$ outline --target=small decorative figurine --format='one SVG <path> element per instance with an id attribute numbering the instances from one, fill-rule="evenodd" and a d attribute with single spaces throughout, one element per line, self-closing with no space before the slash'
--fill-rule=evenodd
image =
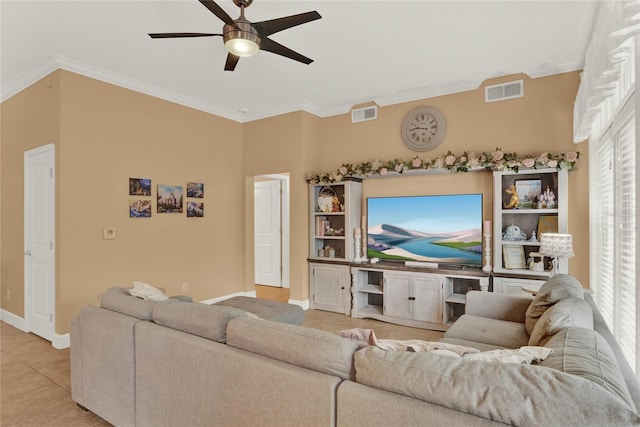
<path id="1" fill-rule="evenodd" d="M 509 225 L 504 231 L 502 236 L 502 240 L 507 241 L 519 241 L 526 240 L 526 235 L 518 226 L 514 225 Z"/>
<path id="2" fill-rule="evenodd" d="M 506 193 L 511 195 L 511 199 L 507 205 L 505 205 L 505 209 L 508 209 L 517 208 L 517 207 L 519 203 L 519 196 L 517 192 L 516 187 L 513 183 L 509 188 L 505 190 Z"/>
<path id="3" fill-rule="evenodd" d="M 533 242 L 537 242 L 538 241 L 537 238 L 535 230 L 532 233 L 531 237 L 530 237 L 529 241 Z"/>
<path id="4" fill-rule="evenodd" d="M 334 196 L 332 202 L 332 212 L 341 212 L 341 206 L 339 200 L 337 196 Z"/>
<path id="5" fill-rule="evenodd" d="M 538 208 L 554 208 L 555 206 L 555 197 L 556 199 L 554 192 L 550 190 L 549 186 L 547 186 L 545 191 L 538 197 Z"/>

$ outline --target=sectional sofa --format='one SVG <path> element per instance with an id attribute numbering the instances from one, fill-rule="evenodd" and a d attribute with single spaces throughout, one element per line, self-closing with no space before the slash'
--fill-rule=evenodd
<path id="1" fill-rule="evenodd" d="M 72 323 L 71 338 L 72 399 L 116 426 L 303 426 L 519 425 L 563 425 L 598 426 L 639 425 L 640 386 L 592 302 L 574 278 L 562 274 L 549 280 L 534 299 L 482 292 L 469 292 L 465 312 L 441 339 L 446 345 L 472 347 L 484 352 L 532 345 L 549 347 L 554 351 L 538 365 L 480 361 L 436 352 L 385 351 L 373 345 L 359 349 L 359 342 L 331 333 L 282 322 L 260 319 L 238 308 L 177 301 L 152 303 L 113 292 L 104 293 L 100 307 L 84 306 Z"/>

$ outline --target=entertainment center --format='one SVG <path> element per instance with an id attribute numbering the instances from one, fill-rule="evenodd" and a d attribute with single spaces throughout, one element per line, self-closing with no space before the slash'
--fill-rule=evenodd
<path id="1" fill-rule="evenodd" d="M 373 197 L 362 200 L 362 180 L 354 178 L 332 183 L 310 183 L 310 254 L 309 258 L 310 308 L 338 312 L 357 318 L 371 318 L 412 327 L 444 331 L 464 310 L 466 292 L 471 289 L 516 294 L 535 292 L 550 275 L 550 264 L 547 258 L 540 257 L 540 263 L 532 264 L 541 245 L 537 236 L 542 232 L 566 233 L 568 212 L 567 199 L 567 171 L 562 169 L 547 168 L 493 172 L 493 224 L 482 219 L 482 194 L 467 194 Z M 561 258 L 559 271 L 567 273 L 567 261 Z M 367 209 L 366 216 L 362 215 L 363 204 Z"/>

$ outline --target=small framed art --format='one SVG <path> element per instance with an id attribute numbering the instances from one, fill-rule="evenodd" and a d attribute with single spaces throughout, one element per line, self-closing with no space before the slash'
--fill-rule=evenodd
<path id="1" fill-rule="evenodd" d="M 519 208 L 535 208 L 536 206 L 537 200 L 541 193 L 542 189 L 541 180 L 537 179 L 538 180 L 518 180 L 515 182 L 516 188 L 517 193 L 519 197 Z"/>
<path id="2" fill-rule="evenodd" d="M 526 264 L 524 252 L 524 247 L 521 245 L 503 245 L 503 257 L 504 265 L 506 269 L 526 269 Z"/>

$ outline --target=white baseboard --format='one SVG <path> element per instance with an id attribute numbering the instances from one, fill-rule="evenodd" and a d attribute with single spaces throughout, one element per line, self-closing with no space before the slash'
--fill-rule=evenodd
<path id="1" fill-rule="evenodd" d="M 27 328 L 25 319 L 3 309 L 0 309 L 0 320 L 24 332 L 28 333 L 30 332 Z M 66 334 L 60 335 L 55 333 L 51 342 L 53 347 L 60 350 L 65 349 L 70 347 L 70 334 Z"/>
<path id="2" fill-rule="evenodd" d="M 289 298 L 288 303 L 291 304 L 298 305 L 306 311 L 307 310 L 310 308 L 310 303 L 308 299 L 303 301 L 290 299 Z"/>
<path id="3" fill-rule="evenodd" d="M 254 291 L 250 291 L 248 292 L 241 292 L 227 295 L 206 300 L 200 301 L 201 303 L 210 304 L 214 304 L 228 299 L 237 296 L 256 297 L 256 292 Z"/>
<path id="4" fill-rule="evenodd" d="M 27 332 L 25 319 L 3 309 L 0 309 L 0 320 L 24 332 Z"/>
<path id="5" fill-rule="evenodd" d="M 65 349 L 70 347 L 70 335 L 69 333 L 61 335 L 57 334 L 54 333 L 54 336 L 52 342 L 52 346 L 57 349 L 60 350 Z"/>

